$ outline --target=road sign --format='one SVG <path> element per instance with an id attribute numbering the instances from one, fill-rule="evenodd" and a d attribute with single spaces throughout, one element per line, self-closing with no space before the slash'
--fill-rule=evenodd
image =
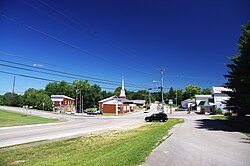
<path id="1" fill-rule="evenodd" d="M 168 103 L 169 105 L 173 105 L 173 100 L 171 99 L 169 99 Z"/>

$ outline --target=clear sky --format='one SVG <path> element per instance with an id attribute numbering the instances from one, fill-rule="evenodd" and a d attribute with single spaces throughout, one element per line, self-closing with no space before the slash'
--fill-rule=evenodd
<path id="1" fill-rule="evenodd" d="M 125 79 L 125 88 L 132 91 L 148 88 L 156 87 L 158 83 L 153 83 L 153 80 L 160 80 L 160 68 L 167 68 L 164 77 L 164 85 L 166 89 L 172 86 L 176 89 L 183 89 L 190 84 L 197 85 L 203 88 L 212 88 L 212 86 L 219 86 L 226 82 L 223 76 L 229 69 L 224 65 L 229 62 L 228 57 L 238 55 L 237 43 L 241 33 L 241 25 L 246 24 L 250 16 L 250 2 L 246 0 L 212 0 L 204 1 L 200 0 L 194 1 L 174 0 L 74 0 L 0 0 L 0 94 L 12 90 L 13 77 L 12 73 L 16 73 L 16 81 L 15 92 L 23 92 L 30 87 L 38 89 L 44 88 L 48 81 L 27 78 L 19 75 L 31 76 L 53 80 L 72 82 L 73 78 L 65 78 L 65 72 L 84 76 L 91 77 L 91 83 L 97 83 L 105 90 L 113 91 L 121 81 L 123 75 Z M 29 71 L 26 69 L 46 72 L 51 74 Z M 46 69 L 61 71 L 53 73 L 58 75 L 51 75 L 52 71 Z M 33 65 L 38 68 L 29 68 Z"/>

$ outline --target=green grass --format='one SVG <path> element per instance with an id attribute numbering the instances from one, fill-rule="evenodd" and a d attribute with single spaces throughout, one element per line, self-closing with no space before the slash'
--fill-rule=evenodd
<path id="1" fill-rule="evenodd" d="M 59 119 L 43 118 L 41 117 L 28 115 L 14 112 L 2 110 L 0 110 L 0 127 L 14 126 L 25 125 L 35 124 L 48 123 L 61 121 Z"/>
<path id="2" fill-rule="evenodd" d="M 148 123 L 138 128 L 122 131 L 113 131 L 102 134 L 92 135 L 61 141 L 26 148 L 7 151 L 0 153 L 0 165 L 16 165 L 17 163 L 20 165 L 56 165 L 60 166 L 69 165 L 99 165 L 108 166 L 117 165 L 126 166 L 137 165 L 145 161 L 146 158 L 154 148 L 158 146 L 164 136 L 168 135 L 168 130 L 172 128 L 176 124 L 183 122 L 177 119 L 169 119 L 168 122 L 162 123 Z"/>
<path id="3" fill-rule="evenodd" d="M 246 117 L 234 116 L 212 116 L 211 118 L 214 120 L 216 120 L 223 123 L 224 124 L 231 127 L 236 131 L 242 132 L 244 134 L 249 137 L 250 137 L 250 117 L 244 116 Z"/>

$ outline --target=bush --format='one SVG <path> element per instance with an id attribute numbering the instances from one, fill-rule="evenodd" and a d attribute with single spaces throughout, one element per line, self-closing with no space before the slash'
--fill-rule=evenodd
<path id="1" fill-rule="evenodd" d="M 224 115 L 225 116 L 231 116 L 232 114 L 232 113 L 228 111 L 229 112 L 225 112 Z"/>
<path id="2" fill-rule="evenodd" d="M 216 109 L 216 114 L 222 114 L 222 110 L 219 108 Z"/>

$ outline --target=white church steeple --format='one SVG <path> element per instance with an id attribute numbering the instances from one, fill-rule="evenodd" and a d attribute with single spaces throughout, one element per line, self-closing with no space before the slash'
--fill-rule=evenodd
<path id="1" fill-rule="evenodd" d="M 126 98 L 124 84 L 124 78 L 122 76 L 122 87 L 121 92 L 119 97 L 122 98 Z"/>

